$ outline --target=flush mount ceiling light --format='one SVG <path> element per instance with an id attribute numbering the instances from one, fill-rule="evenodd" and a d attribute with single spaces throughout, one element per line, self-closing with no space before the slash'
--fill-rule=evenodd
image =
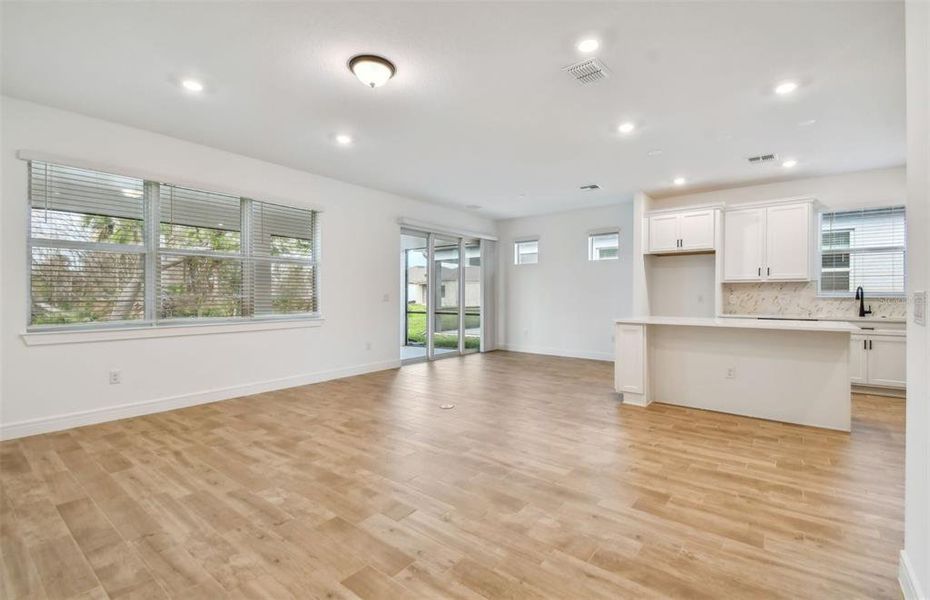
<path id="1" fill-rule="evenodd" d="M 339 134 L 335 136 L 336 142 L 341 145 L 348 145 L 352 143 L 354 139 L 350 135 L 346 134 Z"/>
<path id="2" fill-rule="evenodd" d="M 774 88 L 774 92 L 779 95 L 784 96 L 789 95 L 797 90 L 798 86 L 798 83 L 794 81 L 785 81 L 780 83 Z"/>
<path id="3" fill-rule="evenodd" d="M 201 92 L 205 89 L 203 83 L 195 79 L 188 78 L 181 81 L 181 84 L 184 89 L 190 92 L 197 93 Z"/>
<path id="4" fill-rule="evenodd" d="M 673 180 L 674 185 L 678 186 L 682 186 L 686 183 L 686 179 L 684 177 L 678 176 L 680 177 L 675 177 Z"/>
<path id="5" fill-rule="evenodd" d="M 353 74 L 363 83 L 372 88 L 383 86 L 386 82 L 394 76 L 396 69 L 393 63 L 382 57 L 374 55 L 357 55 L 349 60 L 348 67 Z"/>
<path id="6" fill-rule="evenodd" d="M 623 122 L 618 127 L 618 131 L 622 134 L 629 134 L 633 132 L 636 127 L 635 123 L 631 122 Z"/>
<path id="7" fill-rule="evenodd" d="M 795 167 L 798 163 L 799 162 L 795 159 L 786 159 L 781 165 L 785 168 L 791 168 Z"/>
<path id="8" fill-rule="evenodd" d="M 596 39 L 590 38 L 579 41 L 576 47 L 580 51 L 584 53 L 588 53 L 596 51 L 599 47 L 599 41 Z"/>

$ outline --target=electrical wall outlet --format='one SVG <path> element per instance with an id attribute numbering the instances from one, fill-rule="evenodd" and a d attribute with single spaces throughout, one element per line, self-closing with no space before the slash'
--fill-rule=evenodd
<path id="1" fill-rule="evenodd" d="M 370 351 L 372 348 L 372 343 L 369 341 L 368 340 L 365 344 L 365 349 L 366 351 Z"/>
<path id="2" fill-rule="evenodd" d="M 121 384 L 122 380 L 122 375 L 120 369 L 111 369 L 109 372 L 109 385 Z"/>
<path id="3" fill-rule="evenodd" d="M 735 368 L 731 367 L 727 368 L 725 377 L 728 379 L 735 379 L 736 375 L 736 373 Z"/>

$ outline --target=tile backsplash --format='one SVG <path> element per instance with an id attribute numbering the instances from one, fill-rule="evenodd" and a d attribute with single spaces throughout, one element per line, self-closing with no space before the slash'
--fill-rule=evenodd
<path id="1" fill-rule="evenodd" d="M 810 282 L 774 282 L 730 283 L 723 286 L 723 314 L 786 316 L 817 318 L 858 317 L 858 301 L 851 298 L 826 298 L 817 296 L 818 286 L 816 281 Z M 871 298 L 866 294 L 866 306 L 871 305 L 872 317 L 906 318 L 906 298 Z"/>

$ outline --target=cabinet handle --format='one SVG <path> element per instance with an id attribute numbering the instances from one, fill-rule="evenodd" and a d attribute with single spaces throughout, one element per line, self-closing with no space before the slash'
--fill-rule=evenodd
<path id="1" fill-rule="evenodd" d="M 767 267 L 767 276 L 770 276 L 770 267 Z"/>
<path id="2" fill-rule="evenodd" d="M 869 340 L 869 350 L 872 350 L 873 348 L 873 341 L 871 340 Z"/>
<path id="3" fill-rule="evenodd" d="M 759 267 L 758 270 L 758 276 L 762 277 L 761 276 L 761 267 Z"/>
<path id="4" fill-rule="evenodd" d="M 868 341 L 864 339 L 863 342 L 864 351 L 868 349 Z"/>

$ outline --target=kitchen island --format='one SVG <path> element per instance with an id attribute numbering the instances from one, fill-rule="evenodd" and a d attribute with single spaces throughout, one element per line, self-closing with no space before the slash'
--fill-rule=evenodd
<path id="1" fill-rule="evenodd" d="M 643 406 L 658 402 L 844 431 L 850 431 L 851 393 L 849 370 L 850 334 L 859 332 L 857 328 L 846 323 L 819 321 L 651 316 L 615 320 L 615 387 L 625 403 Z"/>

